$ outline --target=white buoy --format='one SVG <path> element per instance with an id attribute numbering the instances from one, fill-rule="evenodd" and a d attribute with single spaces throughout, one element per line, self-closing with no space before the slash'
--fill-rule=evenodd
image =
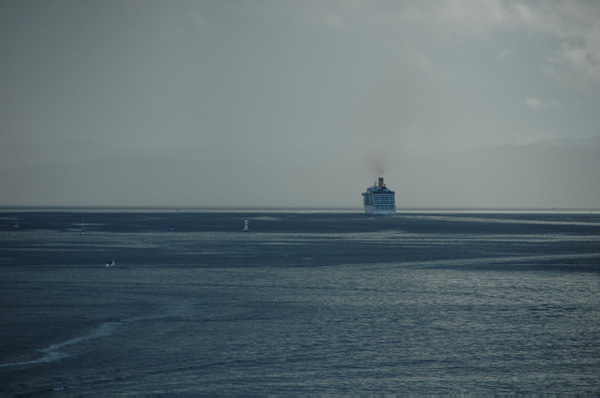
<path id="1" fill-rule="evenodd" d="M 249 232 L 248 220 L 247 217 L 244 221 L 244 225 L 243 232 Z"/>

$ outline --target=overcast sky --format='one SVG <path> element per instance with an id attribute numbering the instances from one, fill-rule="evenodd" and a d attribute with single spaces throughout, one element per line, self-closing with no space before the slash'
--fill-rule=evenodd
<path id="1" fill-rule="evenodd" d="M 117 148 L 159 150 L 168 148 L 204 151 L 225 156 L 241 153 L 259 157 L 277 155 L 289 163 L 361 164 L 375 175 L 398 155 L 423 151 L 462 151 L 486 145 L 527 144 L 544 140 L 588 137 L 600 134 L 600 1 L 349 1 L 107 1 L 4 1 L 0 3 L 0 132 L 3 145 L 14 143 L 61 143 L 75 140 L 88 141 Z"/>

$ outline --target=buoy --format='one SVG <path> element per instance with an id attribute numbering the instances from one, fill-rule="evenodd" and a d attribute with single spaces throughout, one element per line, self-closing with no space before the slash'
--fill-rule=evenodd
<path id="1" fill-rule="evenodd" d="M 244 221 L 244 225 L 243 232 L 249 232 L 248 220 L 247 217 Z"/>

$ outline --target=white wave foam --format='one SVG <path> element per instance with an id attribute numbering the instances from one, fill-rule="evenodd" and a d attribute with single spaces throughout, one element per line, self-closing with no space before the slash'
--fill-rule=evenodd
<path id="1" fill-rule="evenodd" d="M 37 359 L 10 363 L 0 364 L 0 368 L 7 367 L 19 366 L 53 362 L 63 359 L 69 356 L 67 353 L 63 352 L 64 348 L 69 346 L 78 344 L 90 340 L 109 336 L 113 334 L 117 327 L 132 323 L 156 319 L 161 319 L 169 316 L 174 313 L 172 308 L 168 313 L 163 313 L 155 315 L 133 317 L 116 321 L 103 323 L 99 327 L 84 335 L 70 339 L 61 343 L 53 344 L 38 351 L 45 355 Z M 188 304 L 184 302 L 180 307 L 185 308 Z"/>
<path id="2" fill-rule="evenodd" d="M 34 360 L 17 362 L 12 363 L 0 364 L 0 367 L 6 367 L 28 365 L 42 363 L 46 363 L 58 361 L 69 356 L 61 350 L 65 347 L 93 339 L 104 337 L 111 335 L 116 327 L 121 322 L 106 322 L 96 329 L 85 335 L 73 338 L 64 342 L 56 344 L 53 344 L 45 348 L 37 350 L 45 354 L 42 357 Z"/>

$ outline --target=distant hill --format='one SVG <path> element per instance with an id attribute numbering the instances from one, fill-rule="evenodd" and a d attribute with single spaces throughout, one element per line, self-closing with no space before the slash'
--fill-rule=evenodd
<path id="1" fill-rule="evenodd" d="M 536 145 L 569 146 L 577 147 L 596 148 L 600 148 L 600 135 L 586 138 L 563 139 L 545 140 L 536 143 Z"/>
<path id="2" fill-rule="evenodd" d="M 44 165 L 52 163 L 80 161 L 97 158 L 120 152 L 118 149 L 105 145 L 84 141 L 66 141 L 49 144 L 50 143 L 6 143 L 0 147 L 0 170 L 38 165 Z"/>
<path id="3" fill-rule="evenodd" d="M 23 206 L 170 206 L 227 207 L 253 206 L 262 207 L 300 207 L 327 206 L 328 202 L 335 201 L 331 182 L 318 177 L 323 171 L 316 161 L 299 165 L 289 164 L 280 156 L 255 156 L 232 150 L 213 151 L 209 150 L 170 150 L 103 151 L 86 159 L 69 161 L 64 157 L 55 158 L 47 163 L 0 169 L 0 183 L 4 188 L 0 200 L 0 206 L 18 205 Z M 356 173 L 350 173 L 344 178 L 337 182 L 351 191 L 349 181 Z M 346 202 L 356 206 L 360 205 L 360 193 L 352 192 L 358 198 L 351 198 Z M 327 170 L 342 175 L 340 168 Z"/>
<path id="4" fill-rule="evenodd" d="M 600 207 L 600 148 L 558 145 L 529 145 L 527 146 L 496 146 L 479 148 L 471 151 L 443 153 L 412 159 L 407 159 L 401 163 L 399 180 L 403 181 L 405 189 L 400 189 L 397 201 L 415 207 L 436 207 L 443 206 L 465 208 L 479 207 L 502 208 L 554 208 L 564 207 L 577 208 Z"/>

